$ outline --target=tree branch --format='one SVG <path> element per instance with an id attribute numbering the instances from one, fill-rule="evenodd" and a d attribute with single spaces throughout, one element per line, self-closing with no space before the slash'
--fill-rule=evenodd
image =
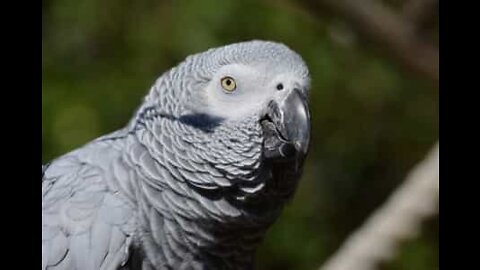
<path id="1" fill-rule="evenodd" d="M 404 4 L 403 9 L 403 16 L 409 21 L 417 27 L 420 27 L 434 15 L 438 4 L 438 0 L 409 0 Z"/>
<path id="2" fill-rule="evenodd" d="M 375 269 L 378 263 L 389 259 L 394 255 L 397 245 L 400 241 L 413 237 L 419 232 L 421 224 L 424 219 L 437 213 L 438 209 L 439 187 L 439 148 L 438 141 L 426 158 L 409 173 L 404 183 L 391 196 L 386 203 L 371 216 L 362 227 L 352 234 L 338 251 L 323 265 L 322 270 L 368 270 Z"/>
<path id="3" fill-rule="evenodd" d="M 439 49 L 416 36 L 415 26 L 412 22 L 406 21 L 402 15 L 398 15 L 380 3 L 369 0 L 322 0 L 320 1 L 308 1 L 304 2 L 310 11 L 319 15 L 326 8 L 332 11 L 349 22 L 352 28 L 356 29 L 361 35 L 378 44 L 387 52 L 389 56 L 397 60 L 406 67 L 424 76 L 427 76 L 433 83 L 437 84 L 439 80 Z"/>

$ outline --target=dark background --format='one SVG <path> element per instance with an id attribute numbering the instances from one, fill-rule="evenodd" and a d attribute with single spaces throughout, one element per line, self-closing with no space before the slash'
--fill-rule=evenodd
<path id="1" fill-rule="evenodd" d="M 416 49 L 394 50 L 402 38 L 386 42 L 367 26 L 363 27 L 348 11 L 310 1 L 240 1 L 214 0 L 202 1 L 104 0 L 100 1 L 49 0 L 42 3 L 42 163 L 46 162 L 99 136 L 124 126 L 156 78 L 190 54 L 230 43 L 253 39 L 263 39 L 283 42 L 303 56 L 312 74 L 311 106 L 313 122 L 311 149 L 298 192 L 280 219 L 270 230 L 258 253 L 258 269 L 316 269 L 336 250 L 349 234 L 363 222 L 374 209 L 380 205 L 403 179 L 410 168 L 422 158 L 438 137 L 438 78 L 412 63 L 423 55 L 409 57 Z M 438 216 L 424 223 L 422 232 L 416 239 L 403 243 L 395 259 L 382 265 L 380 269 L 438 269 Z M 438 45 L 438 13 L 432 8 L 427 20 L 420 21 L 421 26 L 416 35 L 428 44 Z M 419 19 L 408 14 L 408 1 L 365 1 L 380 4 L 410 23 Z"/>

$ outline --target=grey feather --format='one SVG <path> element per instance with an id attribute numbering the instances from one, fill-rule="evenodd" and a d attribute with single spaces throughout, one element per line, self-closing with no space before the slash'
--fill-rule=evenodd
<path id="1" fill-rule="evenodd" d="M 299 149 L 299 142 L 286 136 L 300 132 L 284 132 L 292 129 L 290 122 L 272 129 L 277 123 L 268 112 L 272 102 L 282 105 L 296 95 L 307 101 L 309 86 L 308 70 L 300 56 L 282 44 L 260 41 L 251 41 L 226 46 L 193 55 L 158 78 L 132 119 L 125 128 L 99 138 L 42 166 L 42 269 L 249 269 L 253 268 L 255 250 L 266 231 L 278 217 L 285 202 L 291 198 L 299 178 L 306 152 L 302 152 L 308 144 L 308 135 Z M 227 75 L 237 79 L 237 89 L 232 93 L 222 90 L 220 79 Z M 277 145 L 297 147 L 293 157 L 282 156 L 283 152 L 264 153 Z M 289 91 L 279 92 L 274 86 L 281 81 Z"/>

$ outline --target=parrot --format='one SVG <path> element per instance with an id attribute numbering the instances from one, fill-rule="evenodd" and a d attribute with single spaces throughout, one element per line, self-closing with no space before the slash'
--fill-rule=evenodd
<path id="1" fill-rule="evenodd" d="M 263 40 L 249 40 L 209 49 L 189 56 L 157 78 L 140 104 L 124 127 L 95 139 L 42 165 L 42 270 L 76 269 L 80 270 L 115 269 L 255 269 L 255 252 L 267 231 L 279 217 L 285 205 L 292 199 L 301 177 L 310 142 L 311 120 L 309 105 L 310 73 L 302 57 L 283 43 Z"/>

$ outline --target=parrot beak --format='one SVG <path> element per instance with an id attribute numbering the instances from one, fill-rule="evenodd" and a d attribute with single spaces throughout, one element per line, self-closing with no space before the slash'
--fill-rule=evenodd
<path id="1" fill-rule="evenodd" d="M 273 101 L 269 103 L 266 115 L 261 121 L 264 131 L 265 138 L 264 145 L 264 153 L 266 158 L 288 158 L 299 156 L 297 155 L 306 156 L 309 145 L 311 128 L 310 121 L 310 115 L 307 100 L 303 93 L 298 89 L 293 89 L 284 99 L 279 102 Z"/>

